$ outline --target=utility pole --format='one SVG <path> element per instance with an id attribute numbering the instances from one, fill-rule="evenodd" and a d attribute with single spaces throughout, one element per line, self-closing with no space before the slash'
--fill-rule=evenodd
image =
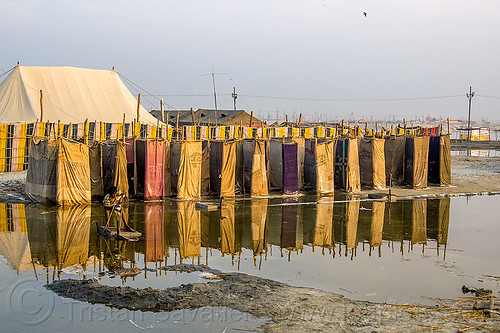
<path id="1" fill-rule="evenodd" d="M 468 108 L 468 117 L 467 136 L 467 142 L 471 141 L 470 140 L 471 128 L 471 105 L 472 97 L 474 97 L 475 92 L 472 92 L 472 88 L 470 87 L 469 93 L 466 93 L 466 97 L 467 97 L 469 101 Z"/>
<path id="2" fill-rule="evenodd" d="M 215 110 L 216 112 L 218 110 L 217 105 L 216 85 L 215 82 L 215 75 L 219 75 L 222 74 L 227 75 L 230 73 L 214 73 L 212 68 L 212 72 L 211 73 L 203 74 L 199 75 L 201 76 L 205 76 L 210 75 L 212 76 L 213 88 L 214 102 Z"/>
<path id="3" fill-rule="evenodd" d="M 232 97 L 234 101 L 234 109 L 236 112 L 237 107 L 236 109 L 236 102 L 238 95 L 236 94 L 235 87 L 233 87 L 233 90 Z"/>

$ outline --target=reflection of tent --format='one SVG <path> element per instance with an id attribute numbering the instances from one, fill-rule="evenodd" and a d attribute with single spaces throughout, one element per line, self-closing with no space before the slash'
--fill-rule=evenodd
<path id="1" fill-rule="evenodd" d="M 359 149 L 359 164 L 361 185 L 380 190 L 385 188 L 386 176 L 385 169 L 384 146 L 384 139 L 372 138 L 364 138 L 360 140 Z"/>
<path id="2" fill-rule="evenodd" d="M 331 247 L 333 245 L 332 241 L 333 231 L 333 202 L 322 202 L 319 200 L 316 206 L 316 221 L 314 231 L 313 246 L 327 247 Z"/>
<path id="3" fill-rule="evenodd" d="M 30 245 L 33 260 L 37 260 L 43 265 L 47 267 L 53 266 L 59 269 L 75 265 L 86 265 L 88 257 L 91 211 L 90 206 L 59 206 L 54 210 L 41 215 L 43 207 L 37 206 L 30 206 L 26 207 L 27 226 Z"/>
<path id="4" fill-rule="evenodd" d="M 12 266 L 16 271 L 32 269 L 31 258 L 31 254 L 29 246 L 25 214 L 25 204 L 10 204 L 0 203 L 0 253 Z"/>
<path id="5" fill-rule="evenodd" d="M 360 202 L 356 200 L 353 200 L 346 203 L 345 220 L 346 218 L 346 238 L 347 236 L 346 242 L 347 248 L 357 248 L 357 230 L 359 215 Z"/>
<path id="6" fill-rule="evenodd" d="M 164 254 L 164 247 L 163 249 L 164 241 L 164 233 L 163 229 L 164 223 L 164 216 L 163 203 L 148 203 L 144 205 L 145 215 L 144 221 L 145 227 L 145 261 L 148 262 L 159 261 L 163 260 Z"/>
<path id="7" fill-rule="evenodd" d="M 125 115 L 125 122 L 130 122 L 137 118 L 137 101 L 119 78 L 118 73 L 113 70 L 99 70 L 68 67 L 53 67 L 21 66 L 17 65 L 0 85 L 0 122 L 33 122 L 41 120 L 40 95 L 40 89 L 43 93 L 43 121 L 49 120 L 55 122 L 60 121 L 64 123 L 80 123 L 97 120 L 110 123 L 122 123 Z M 140 107 L 138 120 L 152 124 L 156 124 L 157 120 L 142 107 Z"/>
<path id="8" fill-rule="evenodd" d="M 441 199 L 427 200 L 427 226 L 429 235 L 428 236 L 429 238 L 433 238 L 437 240 L 438 244 L 443 245 L 447 245 L 448 230 L 449 226 L 450 204 L 450 198 L 445 198 Z"/>
<path id="9" fill-rule="evenodd" d="M 195 202 L 189 201 L 185 201 L 183 202 L 178 202 L 178 210 L 177 217 L 179 240 L 179 247 L 181 259 L 200 256 L 201 240 L 200 212 L 195 209 Z"/>
<path id="10" fill-rule="evenodd" d="M 410 137 L 406 138 L 405 151 L 405 169 L 404 176 L 406 184 L 410 185 L 414 188 L 423 188 L 427 187 L 428 169 L 429 136 L 423 137 Z"/>
<path id="11" fill-rule="evenodd" d="M 177 187 L 177 197 L 181 199 L 199 199 L 201 196 L 201 179 L 202 171 L 201 173 L 202 159 L 202 142 L 194 142 L 184 141 L 181 145 L 180 163 L 179 170 L 179 175 Z"/>
<path id="12" fill-rule="evenodd" d="M 430 137 L 429 149 L 428 172 L 428 179 L 430 183 L 438 184 L 442 186 L 447 186 L 451 185 L 451 167 L 450 134 L 438 136 Z"/>
<path id="13" fill-rule="evenodd" d="M 406 140 L 405 137 L 392 137 L 387 138 L 384 145 L 385 163 L 386 180 L 386 184 L 389 185 L 389 181 L 392 176 L 392 185 L 402 185 L 404 178 L 404 170 L 403 168 L 404 164 L 405 144 Z"/>
<path id="14" fill-rule="evenodd" d="M 90 168 L 89 165 L 89 149 L 87 145 L 67 141 L 63 139 L 59 139 L 54 141 L 44 140 L 32 140 L 26 180 L 26 195 L 36 201 L 43 202 L 51 202 L 59 204 L 74 204 L 90 202 L 91 198 Z"/>

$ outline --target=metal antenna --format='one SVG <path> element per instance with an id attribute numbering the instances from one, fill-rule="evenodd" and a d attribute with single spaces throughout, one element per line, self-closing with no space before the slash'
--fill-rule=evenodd
<path id="1" fill-rule="evenodd" d="M 202 74 L 199 76 L 206 76 L 210 75 L 212 76 L 213 86 L 214 102 L 216 112 L 218 110 L 217 105 L 216 85 L 215 82 L 215 75 L 229 75 L 229 73 L 214 73 L 213 68 L 211 73 Z"/>
<path id="2" fill-rule="evenodd" d="M 235 87 L 233 87 L 233 90 L 232 97 L 234 100 L 234 108 L 235 112 L 237 110 L 236 106 L 236 102 L 238 95 L 236 93 Z"/>

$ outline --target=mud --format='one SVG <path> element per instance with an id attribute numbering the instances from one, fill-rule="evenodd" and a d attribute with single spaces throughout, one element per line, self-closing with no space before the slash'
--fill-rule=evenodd
<path id="1" fill-rule="evenodd" d="M 46 287 L 61 296 L 95 304 L 101 304 L 119 309 L 139 310 L 156 312 L 205 307 L 225 307 L 248 313 L 256 317 L 269 319 L 262 328 L 266 332 L 282 331 L 305 332 L 329 332 L 334 331 L 357 332 L 401 331 L 412 332 L 433 331 L 448 332 L 467 331 L 496 332 L 500 331 L 500 320 L 488 317 L 483 311 L 446 308 L 383 304 L 349 300 L 340 295 L 315 289 L 294 287 L 274 281 L 240 273 L 224 273 L 203 265 L 177 265 L 160 268 L 169 271 L 193 272 L 197 271 L 216 275 L 220 280 L 216 282 L 189 284 L 158 290 L 150 288 L 138 289 L 127 287 L 112 287 L 100 284 L 97 279 L 91 280 L 65 280 L 55 281 Z"/>

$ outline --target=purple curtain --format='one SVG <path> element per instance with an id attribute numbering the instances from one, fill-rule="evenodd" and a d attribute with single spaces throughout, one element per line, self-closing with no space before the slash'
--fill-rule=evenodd
<path id="1" fill-rule="evenodd" d="M 298 163 L 297 155 L 298 153 L 298 147 L 297 143 L 283 144 L 282 150 L 283 158 L 283 190 L 284 194 L 295 194 L 299 193 L 299 186 Z"/>

